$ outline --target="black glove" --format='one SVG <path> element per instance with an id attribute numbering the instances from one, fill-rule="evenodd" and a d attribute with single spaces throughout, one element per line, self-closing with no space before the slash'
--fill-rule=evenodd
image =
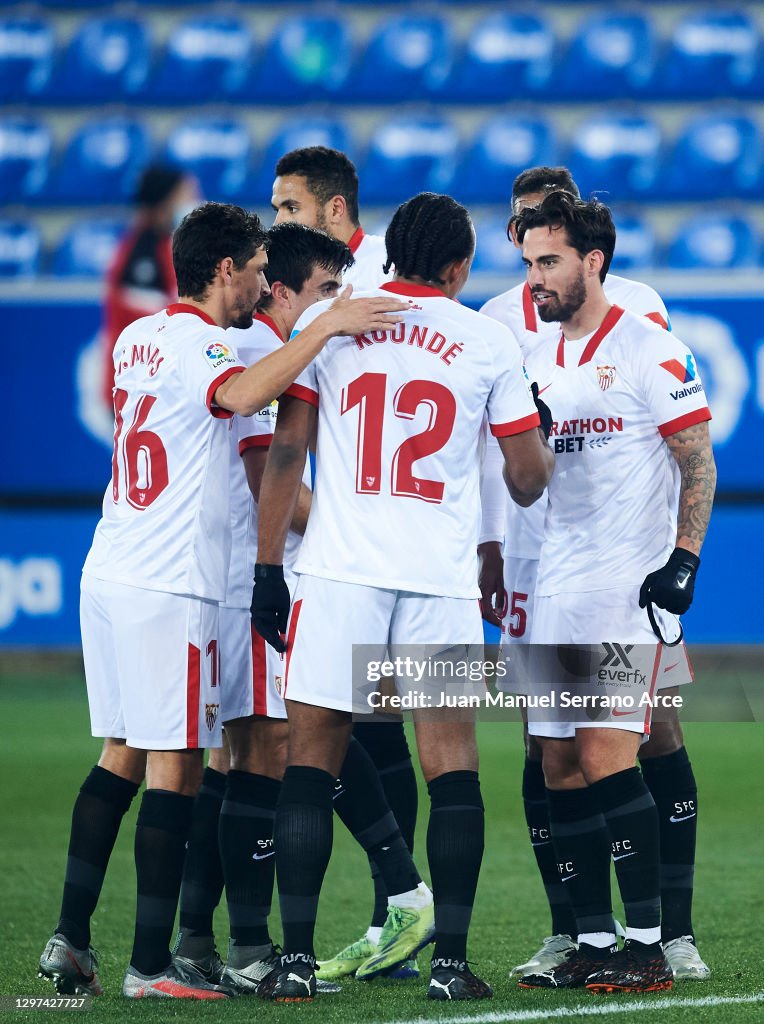
<path id="1" fill-rule="evenodd" d="M 547 440 L 548 440 L 552 429 L 553 419 L 551 411 L 545 402 L 539 398 L 539 390 L 537 382 L 531 383 L 531 392 L 539 415 L 541 428 L 543 431 Z"/>
<path id="2" fill-rule="evenodd" d="M 291 600 L 289 589 L 284 579 L 283 566 L 257 563 L 255 567 L 253 592 L 251 606 L 251 620 L 258 632 L 276 651 L 283 653 L 286 649 L 282 636 L 286 632 Z"/>
<path id="3" fill-rule="evenodd" d="M 671 554 L 665 566 L 647 575 L 640 589 L 639 600 L 639 608 L 645 608 L 649 601 L 658 607 L 676 615 L 684 614 L 690 607 L 693 599 L 695 578 L 700 562 L 699 557 L 685 549 L 677 547 Z"/>

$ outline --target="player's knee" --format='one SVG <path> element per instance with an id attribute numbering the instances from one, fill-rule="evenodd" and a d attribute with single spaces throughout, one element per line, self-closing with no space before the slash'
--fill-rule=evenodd
<path id="1" fill-rule="evenodd" d="M 147 751 L 127 746 L 124 740 L 105 739 L 98 766 L 116 775 L 138 784 L 142 782 L 146 773 Z"/>
<path id="2" fill-rule="evenodd" d="M 676 709 L 671 709 L 670 716 L 664 720 L 652 722 L 651 733 L 648 742 L 642 745 L 639 752 L 640 761 L 652 758 L 664 756 L 674 753 L 684 745 L 683 733 Z"/>
<path id="3" fill-rule="evenodd" d="M 542 765 L 546 787 L 552 789 L 559 789 L 582 788 L 586 785 L 577 756 L 575 747 L 572 742 L 546 742 L 539 745 L 542 753 Z"/>

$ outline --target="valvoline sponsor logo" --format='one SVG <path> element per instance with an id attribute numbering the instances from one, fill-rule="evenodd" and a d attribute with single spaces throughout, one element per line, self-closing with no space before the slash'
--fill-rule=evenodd
<path id="1" fill-rule="evenodd" d="M 684 384 L 696 380 L 697 372 L 694 358 L 691 354 L 687 354 L 684 365 L 678 359 L 671 359 L 661 363 L 660 366 L 666 370 L 678 379 L 680 383 Z"/>

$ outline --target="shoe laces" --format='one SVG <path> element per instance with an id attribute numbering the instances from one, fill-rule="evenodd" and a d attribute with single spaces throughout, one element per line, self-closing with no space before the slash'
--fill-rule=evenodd
<path id="1" fill-rule="evenodd" d="M 385 939 L 383 937 L 392 932 L 393 934 L 398 932 L 409 923 L 415 915 L 411 909 L 392 904 L 388 908 L 388 918 L 383 929 L 383 936 L 380 941 L 380 946 L 384 944 Z"/>
<path id="2" fill-rule="evenodd" d="M 375 952 L 378 947 L 365 936 L 346 947 L 337 956 L 337 958 L 352 959 L 362 956 L 366 956 Z"/>

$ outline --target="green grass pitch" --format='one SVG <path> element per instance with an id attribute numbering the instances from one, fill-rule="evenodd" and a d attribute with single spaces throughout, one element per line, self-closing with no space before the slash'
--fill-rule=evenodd
<path id="1" fill-rule="evenodd" d="M 534 950 L 550 924 L 525 833 L 519 791 L 522 758 L 519 725 L 491 722 L 480 726 L 481 774 L 487 813 L 486 850 L 471 933 L 470 955 L 479 974 L 494 984 L 495 996 L 491 1003 L 443 1005 L 426 1001 L 424 981 L 347 983 L 341 995 L 322 997 L 311 1005 L 279 1006 L 244 997 L 229 1003 L 195 1004 L 168 1001 L 126 1002 L 118 993 L 130 950 L 134 894 L 132 839 L 137 800 L 121 832 L 93 925 L 94 943 L 103 956 L 101 976 L 107 994 L 94 1002 L 89 1022 L 195 1020 L 324 1021 L 330 1024 L 449 1020 L 493 1022 L 553 1019 L 624 1021 L 655 1019 L 657 1024 L 761 1021 L 764 984 L 761 941 L 764 900 L 762 893 L 762 724 L 687 724 L 686 737 L 700 789 L 700 827 L 695 914 L 699 945 L 714 974 L 708 983 L 678 983 L 671 993 L 642 998 L 523 992 L 509 982 L 506 969 Z M 57 919 L 72 802 L 82 780 L 97 756 L 100 744 L 89 736 L 84 684 L 77 668 L 11 669 L 0 663 L 3 739 L 0 746 L 2 883 L 0 995 L 53 995 L 52 986 L 36 977 L 36 961 Z M 319 912 L 317 951 L 325 956 L 360 936 L 368 922 L 372 891 L 365 858 L 335 818 L 335 845 Z M 426 795 L 422 792 L 417 852 L 420 868 L 425 872 Z M 219 909 L 215 926 L 221 951 L 227 946 L 226 911 Z M 42 1012 L 14 1012 L 13 1017 L 42 1017 Z M 427 954 L 419 958 L 426 975 Z"/>

